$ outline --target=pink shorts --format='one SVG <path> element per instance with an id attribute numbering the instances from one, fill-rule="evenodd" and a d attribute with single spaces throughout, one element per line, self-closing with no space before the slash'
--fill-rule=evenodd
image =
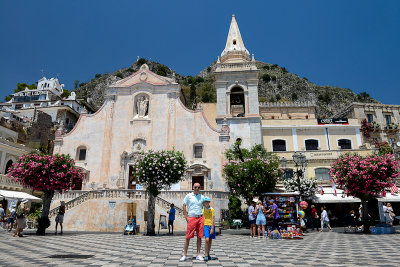
<path id="1" fill-rule="evenodd" d="M 202 238 L 204 234 L 204 217 L 202 216 L 200 217 L 189 217 L 188 220 L 186 234 L 186 238 L 189 239 L 193 238 L 194 236 L 195 230 L 197 234 L 197 237 Z"/>

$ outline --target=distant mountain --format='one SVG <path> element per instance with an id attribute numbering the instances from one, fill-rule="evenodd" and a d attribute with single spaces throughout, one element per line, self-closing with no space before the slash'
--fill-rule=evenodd
<path id="1" fill-rule="evenodd" d="M 301 78 L 295 74 L 289 72 L 283 67 L 273 64 L 257 61 L 256 64 L 260 71 L 259 86 L 259 102 L 266 102 L 289 101 L 293 102 L 300 101 L 311 101 L 316 103 L 317 107 L 317 116 L 322 117 L 329 117 L 341 111 L 346 107 L 353 102 L 380 103 L 380 102 L 372 98 L 365 92 L 356 94 L 349 89 L 329 86 L 320 86 L 308 81 L 305 77 Z M 113 73 L 100 75 L 96 74 L 94 79 L 80 85 L 80 87 L 74 90 L 78 96 L 84 98 L 97 109 L 103 104 L 107 87 L 117 81 L 126 77 L 139 70 L 140 66 L 145 63 L 148 64 L 150 70 L 162 76 L 175 77 L 176 81 L 182 86 L 182 94 L 181 98 L 185 104 L 190 108 L 193 106 L 193 102 L 216 102 L 216 94 L 213 82 L 213 73 L 216 62 L 211 63 L 208 67 L 203 70 L 196 76 L 185 76 L 178 74 L 173 70 L 162 64 L 141 58 L 130 67 L 118 70 Z"/>

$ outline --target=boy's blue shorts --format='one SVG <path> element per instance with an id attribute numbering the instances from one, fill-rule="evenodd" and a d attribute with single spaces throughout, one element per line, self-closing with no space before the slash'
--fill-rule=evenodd
<path id="1" fill-rule="evenodd" d="M 212 228 L 212 226 L 208 225 L 204 225 L 204 237 L 207 238 L 215 239 L 216 238 L 216 234 L 215 227 L 214 225 L 214 230 L 212 235 L 210 235 L 210 232 Z"/>

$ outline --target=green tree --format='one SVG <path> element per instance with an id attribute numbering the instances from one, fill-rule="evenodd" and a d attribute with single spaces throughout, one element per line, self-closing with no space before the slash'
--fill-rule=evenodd
<path id="1" fill-rule="evenodd" d="M 262 78 L 265 83 L 266 81 L 266 83 L 270 81 L 271 80 L 271 76 L 268 74 L 263 74 Z"/>
<path id="2" fill-rule="evenodd" d="M 24 91 L 26 87 L 27 88 L 31 90 L 36 89 L 37 89 L 37 85 L 35 84 L 28 85 L 27 83 L 17 83 L 17 87 L 18 88 L 14 89 L 14 93 L 21 92 L 19 91 Z"/>
<path id="3" fill-rule="evenodd" d="M 155 208 L 155 198 L 159 195 L 161 190 L 165 189 L 169 189 L 171 185 L 176 183 L 182 180 L 187 167 L 187 162 L 182 152 L 174 151 L 150 151 L 142 153 L 133 166 L 133 173 L 140 183 L 145 186 L 146 190 L 149 194 L 148 207 L 147 230 L 147 235 L 155 235 L 155 226 L 154 222 Z"/>
<path id="4" fill-rule="evenodd" d="M 79 80 L 75 80 L 74 83 L 74 89 L 77 89 L 79 85 Z"/>
<path id="5" fill-rule="evenodd" d="M 100 74 L 95 74 L 95 78 L 99 78 L 103 75 Z"/>
<path id="6" fill-rule="evenodd" d="M 201 102 L 206 103 L 215 103 L 216 101 L 216 92 L 214 86 L 210 83 L 207 82 L 200 85 L 197 90 L 197 93 L 199 97 Z"/>
<path id="7" fill-rule="evenodd" d="M 66 98 L 70 96 L 71 95 L 71 91 L 70 93 L 67 89 L 63 89 L 63 93 L 61 95 L 62 98 Z"/>
<path id="8" fill-rule="evenodd" d="M 157 75 L 163 76 L 167 76 L 167 70 L 166 66 L 162 65 L 159 65 L 157 68 Z"/>
<path id="9" fill-rule="evenodd" d="M 12 97 L 8 95 L 9 96 L 5 96 L 4 101 L 7 102 L 11 100 L 12 98 Z"/>
<path id="10" fill-rule="evenodd" d="M 239 139 L 230 149 L 226 150 L 225 155 L 227 160 L 222 168 L 232 195 L 244 198 L 248 205 L 254 197 L 259 196 L 263 193 L 270 192 L 274 190 L 277 181 L 282 175 L 282 171 L 279 167 L 279 158 L 274 154 L 266 151 L 262 145 L 255 145 L 250 149 L 240 148 L 241 142 Z"/>
<path id="11" fill-rule="evenodd" d="M 137 66 L 139 67 L 148 62 L 147 61 L 145 58 L 139 58 L 136 63 Z"/>
<path id="12" fill-rule="evenodd" d="M 241 200 L 237 197 L 233 195 L 230 195 L 229 198 L 228 207 L 231 219 L 242 219 L 243 215 L 243 213 L 241 207 Z"/>
<path id="13" fill-rule="evenodd" d="M 192 83 L 190 86 L 190 92 L 189 101 L 192 106 L 194 102 L 195 102 L 196 96 L 196 88 L 194 84 Z"/>

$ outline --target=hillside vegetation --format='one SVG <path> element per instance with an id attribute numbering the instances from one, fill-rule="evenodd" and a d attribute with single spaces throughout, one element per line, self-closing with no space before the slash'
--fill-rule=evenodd
<path id="1" fill-rule="evenodd" d="M 329 86 L 322 86 L 314 84 L 305 77 L 301 78 L 295 74 L 289 72 L 283 67 L 273 64 L 257 61 L 256 64 L 260 71 L 259 86 L 259 98 L 260 102 L 295 101 L 311 101 L 316 103 L 317 107 L 317 115 L 321 117 L 329 117 L 339 112 L 353 102 L 365 102 L 378 103 L 380 102 L 372 98 L 365 92 L 356 94 L 349 89 Z M 128 68 L 123 68 L 110 74 L 96 74 L 94 78 L 87 82 L 79 84 L 79 87 L 74 90 L 78 96 L 84 98 L 97 109 L 103 104 L 107 87 L 117 81 L 126 77 L 139 70 L 140 66 L 145 63 L 148 64 L 150 70 L 162 76 L 175 77 L 176 81 L 181 85 L 183 101 L 187 107 L 192 108 L 194 102 L 216 102 L 216 94 L 213 82 L 213 73 L 216 62 L 211 63 L 208 67 L 203 70 L 196 76 L 185 76 L 177 74 L 175 71 L 162 64 L 141 58 Z"/>

